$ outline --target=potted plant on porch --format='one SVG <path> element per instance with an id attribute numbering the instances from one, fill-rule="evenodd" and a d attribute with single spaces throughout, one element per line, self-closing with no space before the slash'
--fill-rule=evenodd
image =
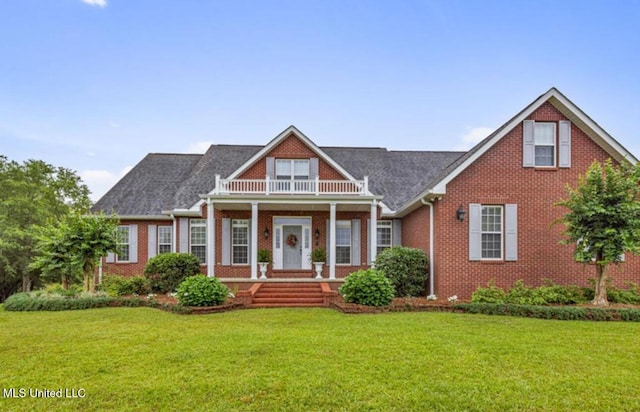
<path id="1" fill-rule="evenodd" d="M 311 253 L 311 259 L 314 265 L 316 273 L 316 279 L 322 279 L 322 274 L 323 266 L 326 260 L 326 254 L 325 249 L 321 247 L 316 247 L 318 248 L 313 249 Z"/>
<path id="2" fill-rule="evenodd" d="M 260 249 L 257 256 L 258 260 L 259 268 L 261 274 L 260 279 L 265 279 L 267 278 L 266 273 L 268 264 L 272 262 L 271 255 L 271 251 L 267 249 Z"/>

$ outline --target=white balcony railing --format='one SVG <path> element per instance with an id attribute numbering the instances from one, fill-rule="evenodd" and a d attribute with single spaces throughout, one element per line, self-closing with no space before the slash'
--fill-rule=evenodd
<path id="1" fill-rule="evenodd" d="M 219 175 L 216 175 L 216 188 L 213 194 L 262 194 L 266 195 L 275 194 L 292 194 L 297 195 L 301 194 L 316 195 L 366 195 L 368 192 L 368 179 L 365 175 L 364 180 L 320 180 L 319 178 L 308 180 L 279 180 L 266 178 L 264 179 L 221 179 Z"/>

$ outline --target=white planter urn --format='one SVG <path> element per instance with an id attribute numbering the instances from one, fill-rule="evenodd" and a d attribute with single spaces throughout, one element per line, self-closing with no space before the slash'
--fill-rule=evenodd
<path id="1" fill-rule="evenodd" d="M 313 262 L 314 264 L 316 275 L 315 279 L 322 279 L 322 273 L 324 262 Z"/>
<path id="2" fill-rule="evenodd" d="M 259 270 L 261 274 L 260 277 L 260 279 L 267 279 L 266 272 L 267 272 L 268 262 L 259 262 Z"/>

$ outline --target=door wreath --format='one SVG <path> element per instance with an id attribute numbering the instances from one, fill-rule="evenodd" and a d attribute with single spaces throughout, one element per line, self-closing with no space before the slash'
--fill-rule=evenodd
<path id="1" fill-rule="evenodd" d="M 293 248 L 294 248 L 297 246 L 298 240 L 295 234 L 292 233 L 291 235 L 290 233 L 286 240 L 287 245 Z"/>

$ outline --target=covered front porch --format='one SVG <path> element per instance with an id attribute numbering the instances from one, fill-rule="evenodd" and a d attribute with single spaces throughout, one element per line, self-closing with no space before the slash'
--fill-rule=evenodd
<path id="1" fill-rule="evenodd" d="M 316 192 L 320 182 L 314 181 L 313 191 L 280 193 L 264 192 L 236 193 L 228 189 L 233 185 L 227 184 L 224 191 L 218 191 L 202 196 L 206 206 L 206 247 L 207 276 L 217 277 L 226 282 L 261 281 L 271 282 L 288 281 L 316 282 L 322 279 L 332 281 L 344 278 L 351 272 L 370 265 L 375 258 L 377 248 L 375 230 L 379 214 L 379 198 L 361 191 L 355 193 L 350 189 L 341 194 L 333 192 L 329 193 Z M 311 258 L 312 251 L 318 248 L 326 249 L 326 259 L 319 277 Z M 259 270 L 259 251 L 269 251 L 271 259 L 265 273 Z"/>

